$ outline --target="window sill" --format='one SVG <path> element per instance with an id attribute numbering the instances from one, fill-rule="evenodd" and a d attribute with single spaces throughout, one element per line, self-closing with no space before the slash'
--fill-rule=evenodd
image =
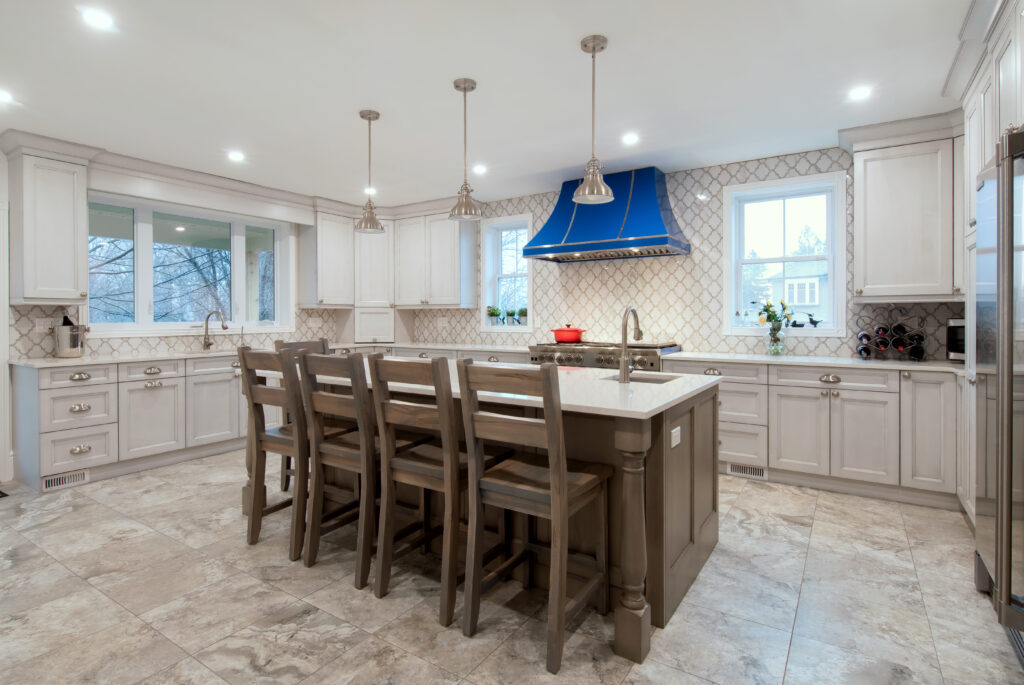
<path id="1" fill-rule="evenodd" d="M 102 324 L 90 324 L 89 337 L 102 339 L 161 337 L 201 336 L 205 333 L 203 325 L 163 327 L 109 328 Z M 245 335 L 256 334 L 295 333 L 294 325 L 244 325 Z M 240 335 L 243 331 L 241 326 L 231 324 L 227 330 L 220 328 L 219 324 L 211 323 L 209 333 L 211 337 L 227 335 Z"/>
<path id="2" fill-rule="evenodd" d="M 782 328 L 784 336 L 791 338 L 811 337 L 815 338 L 834 337 L 846 337 L 846 328 L 815 328 L 811 327 L 795 328 Z M 739 337 L 756 337 L 767 336 L 769 329 L 765 327 L 727 327 L 722 330 L 723 335 Z"/>
<path id="3" fill-rule="evenodd" d="M 535 330 L 532 324 L 524 325 L 507 326 L 499 325 L 482 324 L 480 328 L 481 332 L 489 333 L 510 334 L 516 334 L 531 333 Z"/>

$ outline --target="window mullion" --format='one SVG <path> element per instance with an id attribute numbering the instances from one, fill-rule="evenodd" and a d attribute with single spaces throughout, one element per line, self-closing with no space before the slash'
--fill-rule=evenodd
<path id="1" fill-rule="evenodd" d="M 231 225 L 230 252 L 230 289 L 231 311 L 228 317 L 232 323 L 243 323 L 246 318 L 246 304 L 245 299 L 247 295 L 246 280 L 246 248 L 245 223 L 232 220 Z"/>
<path id="2" fill-rule="evenodd" d="M 135 275 L 136 323 L 147 325 L 152 324 L 154 319 L 153 270 L 153 224 L 152 209 L 141 207 L 134 207 L 135 225 Z"/>

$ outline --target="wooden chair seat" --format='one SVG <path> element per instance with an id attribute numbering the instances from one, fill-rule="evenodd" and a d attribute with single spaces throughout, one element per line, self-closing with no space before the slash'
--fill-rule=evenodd
<path id="1" fill-rule="evenodd" d="M 444 475 L 443 452 L 442 446 L 435 443 L 428 443 L 408 449 L 392 459 L 392 468 L 396 470 L 405 470 L 442 480 Z M 506 449 L 494 449 L 484 453 L 485 468 L 492 466 L 502 460 L 512 456 L 513 451 Z M 461 474 L 467 470 L 469 458 L 467 452 L 460 452 L 458 456 L 458 467 Z"/>
<path id="2" fill-rule="evenodd" d="M 527 500 L 544 505 L 549 509 L 551 502 L 551 475 L 546 456 L 525 455 L 512 458 L 491 467 L 485 466 L 484 474 L 479 481 L 484 503 L 489 503 L 487 492 Z M 591 500 L 593 495 L 603 482 L 611 477 L 613 469 L 608 465 L 567 460 L 566 467 L 566 478 L 568 505 L 570 514 Z M 501 504 L 508 506 L 508 500 L 502 497 Z"/>

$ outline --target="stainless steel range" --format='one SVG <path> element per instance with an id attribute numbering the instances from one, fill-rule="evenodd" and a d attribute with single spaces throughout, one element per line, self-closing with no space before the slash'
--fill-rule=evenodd
<path id="1" fill-rule="evenodd" d="M 529 346 L 532 363 L 554 362 L 560 365 L 601 368 L 618 368 L 621 354 L 621 345 L 614 343 L 592 342 L 580 343 L 552 343 Z M 626 346 L 631 365 L 637 370 L 660 371 L 662 367 L 661 356 L 680 351 L 680 346 L 675 343 L 634 343 Z"/>

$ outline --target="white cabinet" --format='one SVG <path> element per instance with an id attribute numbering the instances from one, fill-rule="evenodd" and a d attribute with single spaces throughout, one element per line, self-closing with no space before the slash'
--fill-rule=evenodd
<path id="1" fill-rule="evenodd" d="M 1018 114 L 1018 100 L 1019 88 L 1017 47 L 1014 40 L 1014 26 L 1009 21 L 1005 30 L 993 42 L 992 60 L 994 73 L 995 98 L 993 116 L 995 128 L 995 143 L 1008 126 L 1021 124 Z"/>
<path id="2" fill-rule="evenodd" d="M 354 219 L 317 211 L 315 218 L 316 225 L 302 227 L 299 232 L 299 305 L 305 307 L 353 307 L 355 299 L 354 256 Z"/>
<path id="3" fill-rule="evenodd" d="M 829 455 L 830 424 L 829 401 L 829 391 L 815 388 L 771 386 L 769 390 L 769 443 L 768 462 L 770 467 L 824 475 L 828 475 L 830 470 Z"/>
<path id="4" fill-rule="evenodd" d="M 766 426 L 742 424 L 738 423 L 720 422 L 718 428 L 720 444 L 719 449 L 719 458 L 721 462 L 741 464 L 759 467 L 768 467 L 768 430 Z"/>
<path id="5" fill-rule="evenodd" d="M 385 308 L 394 304 L 393 250 L 394 232 L 394 225 L 392 221 L 381 221 L 385 232 L 378 234 L 355 232 L 354 237 L 355 307 Z"/>
<path id="6" fill-rule="evenodd" d="M 972 92 L 968 97 L 964 105 L 965 116 L 964 125 L 964 168 L 965 178 L 963 184 L 965 194 L 966 222 L 966 233 L 969 234 L 975 231 L 977 202 L 976 193 L 976 186 L 978 174 L 981 169 L 983 112 L 978 95 Z"/>
<path id="7" fill-rule="evenodd" d="M 899 301 L 918 299 L 935 299 L 953 295 L 953 144 L 951 138 L 863 151 L 854 153 L 854 286 L 856 296 L 864 298 L 895 298 Z"/>
<path id="8" fill-rule="evenodd" d="M 956 492 L 963 509 L 972 523 L 975 519 L 975 504 L 977 469 L 977 412 L 976 380 L 972 376 L 969 378 L 957 377 L 958 403 L 957 485 Z"/>
<path id="9" fill-rule="evenodd" d="M 896 485 L 900 479 L 900 394 L 866 391 L 834 390 L 830 394 L 831 433 L 830 438 L 830 472 L 831 476 Z"/>
<path id="10" fill-rule="evenodd" d="M 459 351 L 457 355 L 457 359 L 471 359 L 475 362 L 496 363 L 503 363 L 526 364 L 530 364 L 530 356 L 528 352 L 513 352 L 493 350 L 477 350 L 473 351 Z"/>
<path id="11" fill-rule="evenodd" d="M 88 211 L 86 166 L 17 153 L 9 159 L 10 199 L 10 304 L 85 304 L 88 294 Z"/>
<path id="12" fill-rule="evenodd" d="M 900 483 L 904 486 L 953 493 L 956 488 L 957 394 L 956 379 L 949 373 L 907 371 L 902 373 L 900 398 L 901 432 L 901 472 Z"/>
<path id="13" fill-rule="evenodd" d="M 474 223 L 452 221 L 444 214 L 400 219 L 395 224 L 395 304 L 399 306 L 416 307 L 426 306 L 472 308 L 476 303 L 476 232 Z"/>
<path id="14" fill-rule="evenodd" d="M 394 342 L 395 336 L 395 310 L 389 307 L 356 307 L 354 311 L 354 342 L 363 343 Z"/>
<path id="15" fill-rule="evenodd" d="M 238 397 L 240 393 L 241 378 L 233 372 L 192 376 L 186 378 L 186 417 L 185 421 L 186 435 L 186 445 L 190 447 L 233 439 L 240 435 L 239 422 L 240 418 Z"/>
<path id="16" fill-rule="evenodd" d="M 119 457 L 121 461 L 184 448 L 186 444 L 185 429 L 185 377 L 118 383 L 119 431 Z"/>

